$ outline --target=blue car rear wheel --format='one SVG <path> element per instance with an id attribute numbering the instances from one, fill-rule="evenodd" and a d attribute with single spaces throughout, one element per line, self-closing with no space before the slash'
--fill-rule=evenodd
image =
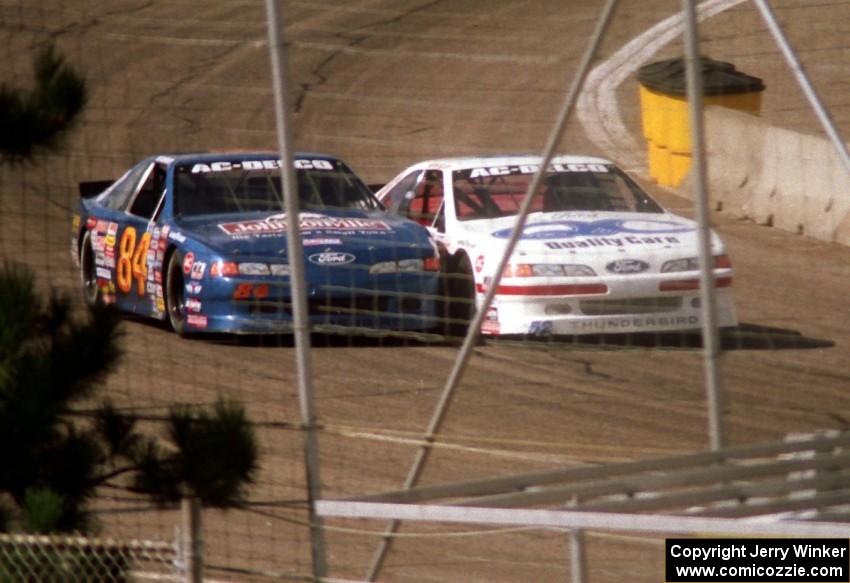
<path id="1" fill-rule="evenodd" d="M 167 317 L 170 325 L 175 332 L 181 336 L 185 336 L 185 317 L 186 313 L 185 304 L 185 288 L 181 254 L 175 250 L 170 256 L 167 267 L 166 278 L 165 300 Z"/>
<path id="2" fill-rule="evenodd" d="M 86 230 L 84 234 L 80 248 L 80 277 L 82 286 L 83 298 L 88 307 L 93 307 L 101 303 L 100 292 L 98 286 L 95 259 L 94 251 L 91 242 L 91 238 L 90 231 Z"/>

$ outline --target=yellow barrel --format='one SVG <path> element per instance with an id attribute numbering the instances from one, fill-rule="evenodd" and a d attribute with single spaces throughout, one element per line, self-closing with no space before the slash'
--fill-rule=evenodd
<path id="1" fill-rule="evenodd" d="M 662 177 L 667 171 L 667 166 L 669 163 L 669 149 L 658 145 L 649 139 L 648 144 L 648 164 L 650 177 L 660 183 L 662 182 Z"/>
<path id="2" fill-rule="evenodd" d="M 663 99 L 663 96 L 641 85 L 639 90 L 641 109 L 641 116 L 643 136 L 647 141 L 657 143 L 660 135 L 660 127 L 659 120 L 663 117 L 658 114 L 661 106 L 660 100 Z"/>
<path id="3" fill-rule="evenodd" d="M 647 141 L 650 175 L 660 184 L 668 186 L 678 186 L 686 175 L 690 167 L 691 146 L 685 63 L 683 59 L 677 58 L 644 65 L 639 71 L 641 114 L 644 136 Z M 704 104 L 722 106 L 758 115 L 761 107 L 761 95 L 765 88 L 761 79 L 737 71 L 731 63 L 716 61 L 703 57 L 700 64 L 703 83 Z"/>

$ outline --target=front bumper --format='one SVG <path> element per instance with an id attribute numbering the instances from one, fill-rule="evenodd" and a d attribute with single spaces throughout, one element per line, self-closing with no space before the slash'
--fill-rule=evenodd
<path id="1" fill-rule="evenodd" d="M 437 274 L 427 274 L 375 277 L 365 286 L 307 285 L 307 309 L 309 325 L 316 331 L 342 332 L 350 330 L 422 331 L 435 328 L 439 322 L 437 313 L 439 284 Z M 294 308 L 289 282 L 274 281 L 269 278 L 240 278 L 220 278 L 203 284 L 201 293 L 195 297 L 188 295 L 185 303 L 187 331 L 199 332 L 250 334 L 291 333 L 294 327 Z"/>
<path id="2" fill-rule="evenodd" d="M 482 324 L 482 333 L 488 335 L 565 335 L 610 334 L 691 330 L 700 329 L 703 320 L 699 290 L 660 292 L 658 279 L 643 280 L 640 285 L 623 285 L 608 280 L 604 293 L 577 295 L 540 295 L 496 294 L 494 301 Z M 732 288 L 726 284 L 731 284 L 730 274 L 718 278 L 725 286 L 716 289 L 717 323 L 721 328 L 738 325 Z M 478 293 L 478 302 L 484 298 Z"/>

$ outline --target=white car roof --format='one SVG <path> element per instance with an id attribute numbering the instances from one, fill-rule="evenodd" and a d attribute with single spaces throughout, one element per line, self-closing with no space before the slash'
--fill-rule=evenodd
<path id="1" fill-rule="evenodd" d="M 507 165 L 531 165 L 540 163 L 542 156 L 530 154 L 507 154 L 505 155 L 498 155 L 455 157 L 440 158 L 423 161 L 409 167 L 408 170 L 419 168 L 430 168 L 446 170 L 459 170 L 471 168 Z M 612 161 L 604 158 L 581 155 L 557 155 L 552 158 L 552 163 L 573 164 L 578 163 L 613 164 Z"/>

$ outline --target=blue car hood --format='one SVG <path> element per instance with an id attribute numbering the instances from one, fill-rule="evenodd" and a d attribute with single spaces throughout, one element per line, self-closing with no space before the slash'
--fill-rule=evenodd
<path id="1" fill-rule="evenodd" d="M 346 209 L 299 213 L 302 243 L 307 254 L 314 248 L 355 250 L 368 249 L 371 256 L 382 255 L 382 249 L 389 253 L 400 247 L 416 248 L 431 247 L 426 229 L 412 221 L 380 211 L 361 211 Z M 286 254 L 287 227 L 285 214 L 260 212 L 255 213 L 221 214 L 179 219 L 175 221 L 175 227 L 188 237 L 197 241 L 224 256 L 271 257 L 280 257 Z"/>

